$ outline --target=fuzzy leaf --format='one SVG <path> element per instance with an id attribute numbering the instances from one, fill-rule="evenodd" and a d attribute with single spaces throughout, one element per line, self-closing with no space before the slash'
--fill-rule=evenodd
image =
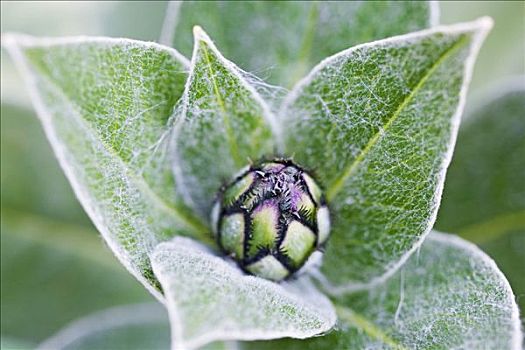
<path id="1" fill-rule="evenodd" d="M 522 309 L 525 310 L 525 281 L 523 277 L 525 236 L 525 77 L 521 76 L 514 81 L 493 88 L 484 99 L 484 103 L 471 112 L 460 129 L 455 153 L 447 176 L 442 205 L 439 212 L 436 227 L 453 231 L 466 238 L 480 244 L 485 251 L 494 258 L 507 277 L 517 296 Z"/>
<path id="2" fill-rule="evenodd" d="M 1 236 L 1 301 L 2 319 L 1 326 L 2 342 L 6 337 L 38 342 L 71 320 L 94 310 L 128 302 L 138 302 L 152 298 L 141 285 L 113 258 L 102 242 L 78 203 L 46 140 L 38 120 L 31 111 L 11 105 L 2 104 L 1 113 Z M 1 349 L 21 349 L 22 347 L 10 347 L 2 343 Z M 35 346 L 27 346 L 28 350 Z"/>
<path id="3" fill-rule="evenodd" d="M 432 232 L 418 254 L 414 254 L 402 268 L 388 280 L 375 286 L 368 291 L 361 291 L 335 300 L 339 319 L 337 329 L 323 337 L 303 341 L 287 340 L 246 344 L 245 349 L 281 349 L 285 350 L 302 349 L 482 349 L 520 350 L 522 338 L 518 311 L 512 291 L 505 278 L 492 260 L 475 246 L 455 236 Z"/>
<path id="4" fill-rule="evenodd" d="M 186 238 L 176 237 L 172 241 L 159 244 L 152 257 L 153 270 L 160 281 L 166 296 L 172 331 L 172 349 L 194 348 L 215 340 L 238 339 L 248 340 L 255 339 L 271 339 L 281 337 L 306 338 L 329 330 L 335 322 L 335 313 L 329 300 L 317 291 L 306 277 L 290 282 L 278 284 L 256 277 L 246 275 L 232 263 L 211 254 L 196 243 Z"/>
<path id="5" fill-rule="evenodd" d="M 6 35 L 2 42 L 7 48 L 26 79 L 32 98 L 49 140 L 80 202 L 119 260 L 156 296 L 162 300 L 151 272 L 148 254 L 158 242 L 179 234 L 199 237 L 207 229 L 190 215 L 177 198 L 169 164 L 167 125 L 174 106 L 182 93 L 187 63 L 176 51 L 153 44 L 123 39 L 87 38 L 38 39 L 26 36 Z"/>
<path id="6" fill-rule="evenodd" d="M 195 27 L 195 48 L 191 64 L 192 68 L 187 82 L 175 128 L 176 158 L 174 162 L 174 172 L 179 180 L 177 188 L 187 203 L 207 219 L 216 194 L 222 185 L 233 178 L 234 174 L 254 160 L 274 152 L 273 136 L 278 134 L 277 126 L 273 115 L 268 107 L 252 86 L 245 81 L 237 67 L 223 57 L 202 29 Z"/>
<path id="7" fill-rule="evenodd" d="M 325 60 L 297 85 L 284 102 L 282 116 L 287 133 L 286 146 L 287 154 L 294 154 L 296 162 L 314 170 L 325 188 L 333 219 L 333 228 L 322 268 L 330 281 L 344 289 L 348 284 L 365 283 L 395 270 L 421 242 L 432 226 L 441 194 L 445 172 L 449 162 L 475 56 L 484 37 L 491 26 L 490 19 L 485 18 L 474 22 L 413 33 L 351 48 Z"/>
<path id="8" fill-rule="evenodd" d="M 180 6 L 175 34 L 174 46 L 188 56 L 192 49 L 191 30 L 194 25 L 201 25 L 214 36 L 225 55 L 245 69 L 264 77 L 270 82 L 288 86 L 298 80 L 316 63 L 328 56 L 354 45 L 426 28 L 437 23 L 437 7 L 428 2 L 387 1 L 379 2 L 369 1 L 355 2 L 275 1 L 270 2 L 256 1 L 235 2 L 225 1 L 212 2 L 192 1 L 185 1 Z"/>

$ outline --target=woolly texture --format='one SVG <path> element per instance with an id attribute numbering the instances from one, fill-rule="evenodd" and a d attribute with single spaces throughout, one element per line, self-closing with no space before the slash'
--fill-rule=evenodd
<path id="1" fill-rule="evenodd" d="M 154 44 L 121 39 L 37 39 L 11 35 L 1 38 L 25 75 L 37 110 L 55 152 L 81 203 L 117 257 L 160 300 L 166 302 L 170 313 L 173 346 L 195 347 L 219 339 L 266 339 L 278 337 L 307 338 L 329 330 L 336 320 L 332 305 L 304 276 L 292 283 L 278 284 L 247 275 L 191 240 L 172 236 L 186 235 L 202 241 L 212 240 L 206 224 L 216 191 L 243 166 L 261 157 L 272 158 L 284 150 L 300 164 L 316 171 L 316 178 L 326 187 L 336 225 L 322 267 L 328 278 L 324 287 L 334 295 L 374 284 L 377 288 L 337 299 L 343 327 L 333 334 L 339 344 L 370 337 L 388 344 L 402 342 L 411 347 L 436 342 L 466 348 L 488 335 L 495 339 L 518 339 L 517 313 L 507 283 L 491 262 L 471 248 L 430 245 L 428 265 L 407 267 L 417 278 L 406 276 L 407 283 L 387 279 L 418 248 L 434 221 L 446 168 L 449 162 L 475 54 L 491 24 L 487 18 L 475 22 L 423 31 L 355 47 L 325 60 L 289 94 L 278 119 L 240 69 L 225 59 L 199 27 L 195 31 L 195 48 L 184 93 L 182 85 L 188 64 L 176 51 Z M 350 323 L 357 324 L 349 340 L 341 330 L 351 329 Z M 449 313 L 466 317 L 446 318 L 445 327 L 438 321 Z M 182 93 L 182 102 L 173 115 L 173 107 Z M 315 341 L 333 341 L 331 335 Z M 168 168 L 175 158 L 174 174 Z M 160 294 L 159 281 L 167 298 Z M 449 330 L 448 321 L 457 326 Z"/>
<path id="2" fill-rule="evenodd" d="M 433 224 L 440 200 L 446 170 L 451 157 L 467 88 L 476 54 L 492 23 L 487 17 L 474 22 L 432 29 L 357 46 L 326 59 L 295 87 L 286 99 L 281 112 L 286 134 L 286 153 L 295 154 L 294 160 L 305 167 L 317 169 L 317 178 L 324 187 L 333 216 L 332 240 L 327 247 L 322 270 L 332 284 L 350 289 L 376 282 L 393 273 L 421 243 Z"/>
<path id="3" fill-rule="evenodd" d="M 495 86 L 480 96 L 485 101 L 469 114 L 463 123 L 458 136 L 458 142 L 447 178 L 442 202 L 435 227 L 441 229 L 456 232 L 464 238 L 481 245 L 482 249 L 495 258 L 500 268 L 508 279 L 518 299 L 521 309 L 525 311 L 525 280 L 524 276 L 525 258 L 523 251 L 525 242 L 525 76 L 519 76 L 514 79 Z"/>
<path id="4" fill-rule="evenodd" d="M 256 339 L 269 339 L 281 337 L 306 338 L 329 330 L 335 324 L 335 312 L 329 300 L 315 289 L 308 279 L 304 279 L 282 284 L 278 284 L 256 277 L 246 275 L 238 268 L 226 262 L 223 258 L 214 256 L 202 246 L 191 240 L 179 237 L 161 244 L 156 249 L 152 257 L 153 270 L 161 282 L 166 295 L 172 330 L 172 349 L 195 348 L 214 340 L 237 339 L 249 340 Z"/>
<path id="5" fill-rule="evenodd" d="M 182 93 L 186 76 L 187 61 L 174 50 L 154 44 L 122 39 L 76 37 L 59 39 L 39 39 L 26 36 L 6 35 L 2 40 L 23 73 L 31 93 L 33 102 L 57 157 L 80 202 L 115 254 L 128 270 L 144 284 L 158 299 L 163 300 L 152 275 L 147 254 L 158 242 L 175 234 L 185 234 L 200 238 L 206 229 L 188 213 L 175 193 L 174 179 L 171 174 L 167 152 L 169 144 L 164 136 L 168 131 L 168 120 L 174 106 Z"/>
<path id="6" fill-rule="evenodd" d="M 126 39 L 88 38 L 39 39 L 17 35 L 5 35 L 2 42 L 8 49 L 23 73 L 47 136 L 79 200 L 113 252 L 128 270 L 161 302 L 166 302 L 160 291 L 160 283 L 152 271 L 150 256 L 157 245 L 175 235 L 187 235 L 204 242 L 212 242 L 211 230 L 187 209 L 177 191 L 171 167 L 174 130 L 172 115 L 174 105 L 181 95 L 186 74 L 187 61 L 174 50 L 152 43 L 144 43 Z M 276 127 L 269 110 L 255 91 L 233 67 L 218 54 L 215 67 L 220 67 L 240 94 L 232 100 L 245 105 L 248 110 L 239 109 L 248 120 L 251 106 L 263 115 L 255 115 L 256 127 L 248 123 L 262 139 L 262 143 L 273 145 Z M 302 331 L 309 334 L 317 334 L 330 327 L 320 323 L 311 322 L 303 326 Z M 260 292 L 268 295 L 266 308 L 271 308 L 276 292 L 270 284 L 260 284 Z M 295 309 L 298 313 L 304 311 L 312 318 L 321 308 L 305 307 Z M 216 177 L 212 177 L 215 185 L 210 192 L 208 205 L 213 204 L 213 196 L 220 186 Z M 204 33 L 197 32 L 198 43 L 205 46 L 211 43 Z M 197 151 L 204 156 L 214 149 L 214 144 L 207 144 Z M 307 297 L 296 295 L 294 300 L 304 306 L 311 303 Z M 292 328 L 289 333 L 282 329 L 279 336 L 293 336 L 297 333 Z M 208 185 L 209 176 L 201 179 L 203 188 Z M 256 334 L 262 338 L 269 338 L 265 333 L 262 329 Z M 271 124 L 273 129 L 265 128 L 261 118 Z M 259 151 L 259 145 L 252 144 L 250 149 Z M 235 307 L 221 311 L 236 313 Z M 229 168 L 227 178 L 234 176 Z M 220 158 L 215 158 L 216 164 L 220 165 Z M 210 172 L 207 166 L 203 171 Z"/>
<path id="7" fill-rule="evenodd" d="M 323 337 L 299 341 L 284 340 L 257 344 L 250 343 L 246 348 L 252 350 L 275 349 L 290 350 L 331 349 L 335 350 L 358 349 L 484 349 L 521 350 L 522 335 L 517 306 L 510 286 L 492 259 L 474 245 L 456 236 L 433 232 L 427 239 L 418 253 L 413 255 L 402 268 L 386 282 L 378 284 L 372 289 L 337 298 L 335 302 L 339 320 L 337 329 Z"/>
<path id="8" fill-rule="evenodd" d="M 204 218 L 208 218 L 216 193 L 224 182 L 230 181 L 234 174 L 249 163 L 250 159 L 258 159 L 273 153 L 278 142 L 280 131 L 274 116 L 267 105 L 252 86 L 247 83 L 236 66 L 223 57 L 202 29 L 195 27 L 195 43 L 190 72 L 178 111 L 175 128 L 174 143 L 176 150 L 176 157 L 173 163 L 175 176 L 183 180 L 178 183 L 177 189 L 187 203 Z"/>

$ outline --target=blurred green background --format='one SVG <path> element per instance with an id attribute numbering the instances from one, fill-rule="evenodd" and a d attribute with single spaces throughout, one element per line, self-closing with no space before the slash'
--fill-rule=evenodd
<path id="1" fill-rule="evenodd" d="M 117 305 L 154 300 L 140 284 L 130 276 L 111 254 L 81 208 L 57 163 L 42 131 L 22 82 L 6 53 L 2 50 L 1 79 L 1 321 L 2 347 L 15 343 L 30 347 L 48 337 L 70 321 L 94 311 Z M 145 40 L 158 40 L 167 2 L 14 2 L 1 2 L 1 32 L 15 31 L 42 36 L 73 35 L 96 35 L 119 36 Z M 490 15 L 495 21 L 495 26 L 482 49 L 476 66 L 466 109 L 472 112 L 494 86 L 510 78 L 525 74 L 525 2 L 486 1 L 476 2 L 440 2 L 441 23 L 447 24 L 474 19 L 483 15 Z M 525 306 L 525 226 L 487 236 L 471 234 L 468 238 L 479 244 L 496 260 L 513 285 L 523 310 Z M 455 230 L 453 221 L 440 216 L 437 228 Z M 469 138 L 460 134 L 457 144 L 468 148 Z M 525 124 L 523 110 L 517 109 L 519 127 Z M 444 205 L 451 206 L 447 202 L 450 196 L 445 189 Z M 457 174 L 462 174 L 461 164 L 455 164 Z M 450 210 L 462 214 L 460 206 Z M 514 191 L 522 194 L 522 185 Z"/>

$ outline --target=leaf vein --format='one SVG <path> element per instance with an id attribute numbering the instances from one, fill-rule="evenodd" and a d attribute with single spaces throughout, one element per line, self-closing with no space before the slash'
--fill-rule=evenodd
<path id="1" fill-rule="evenodd" d="M 339 317 L 350 324 L 366 333 L 369 336 L 375 339 L 379 340 L 397 350 L 406 350 L 407 348 L 393 339 L 371 321 L 362 315 L 349 308 L 340 305 L 336 305 L 335 307 Z"/>
<path id="2" fill-rule="evenodd" d="M 222 113 L 223 121 L 225 126 L 230 152 L 235 163 L 238 168 L 242 167 L 244 163 L 239 153 L 237 145 L 226 109 L 224 101 L 221 96 L 219 90 L 208 52 L 208 49 L 206 45 L 203 45 L 202 48 L 204 56 L 205 57 L 214 91 Z"/>
<path id="3" fill-rule="evenodd" d="M 412 101 L 415 96 L 422 88 L 426 82 L 437 69 L 455 50 L 463 45 L 467 41 L 467 37 L 464 36 L 441 54 L 439 58 L 435 62 L 422 77 L 415 86 L 413 90 L 403 99 L 401 103 L 396 109 L 392 115 L 387 121 L 371 138 L 352 163 L 349 164 L 343 172 L 341 176 L 334 181 L 327 191 L 327 198 L 329 202 L 334 199 L 350 176 L 356 171 L 366 156 L 382 137 L 386 136 L 386 132 L 401 114 L 405 107 Z"/>
<path id="4" fill-rule="evenodd" d="M 85 130 L 87 135 L 95 142 L 98 142 L 111 157 L 116 160 L 118 164 L 124 171 L 131 181 L 135 183 L 139 189 L 147 196 L 163 211 L 172 217 L 176 217 L 182 220 L 186 226 L 192 230 L 194 234 L 198 234 L 199 238 L 208 230 L 206 226 L 197 219 L 183 212 L 182 209 L 168 203 L 152 190 L 150 186 L 142 176 L 137 176 L 137 174 L 131 170 L 129 163 L 123 160 L 114 149 L 98 137 L 96 132 L 90 124 L 80 117 L 80 113 L 78 111 L 82 109 L 61 89 L 48 77 L 45 77 L 46 82 L 71 105 L 72 109 L 76 112 L 74 115 L 81 128 Z"/>

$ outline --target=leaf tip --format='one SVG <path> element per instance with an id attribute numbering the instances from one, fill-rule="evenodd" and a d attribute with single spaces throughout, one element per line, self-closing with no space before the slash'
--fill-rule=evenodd
<path id="1" fill-rule="evenodd" d="M 204 41 L 209 42 L 210 40 L 209 36 L 207 34 L 200 25 L 195 25 L 193 28 L 193 34 L 196 42 L 200 41 Z"/>
<path id="2" fill-rule="evenodd" d="M 494 25 L 494 21 L 491 17 L 487 16 L 484 16 L 477 19 L 472 22 L 472 25 L 476 32 L 480 33 L 484 38 L 493 27 Z"/>
<path id="3" fill-rule="evenodd" d="M 197 25 L 196 24 L 193 28 L 194 42 L 194 50 L 197 50 L 200 46 L 204 44 L 204 46 L 208 47 L 215 51 L 217 51 L 216 47 L 211 39 L 201 26 Z"/>
<path id="4" fill-rule="evenodd" d="M 494 20 L 489 16 L 483 16 L 476 20 L 477 23 L 479 23 L 479 27 L 482 28 L 489 30 L 493 27 L 494 23 Z"/>
<path id="5" fill-rule="evenodd" d="M 9 52 L 14 46 L 17 46 L 17 41 L 18 43 L 17 37 L 19 37 L 19 34 L 8 32 L 6 33 L 2 33 L 1 36 L 1 47 Z"/>

